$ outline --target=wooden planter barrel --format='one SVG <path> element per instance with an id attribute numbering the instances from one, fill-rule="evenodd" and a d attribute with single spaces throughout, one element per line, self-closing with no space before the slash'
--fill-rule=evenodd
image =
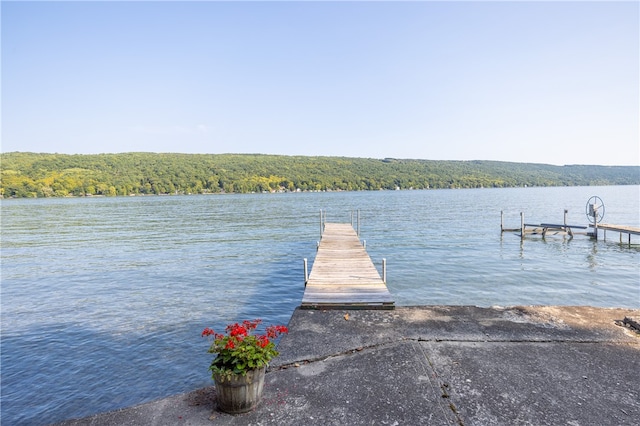
<path id="1" fill-rule="evenodd" d="M 264 383 L 266 366 L 259 369 L 248 371 L 246 376 L 238 375 L 233 375 L 229 378 L 214 373 L 214 379 L 216 388 L 218 407 L 221 411 L 231 414 L 238 414 L 247 412 L 252 410 L 257 406 L 261 399 Z"/>

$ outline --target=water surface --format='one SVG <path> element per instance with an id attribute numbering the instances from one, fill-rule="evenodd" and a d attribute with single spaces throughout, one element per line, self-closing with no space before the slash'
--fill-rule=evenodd
<path id="1" fill-rule="evenodd" d="M 360 209 L 362 238 L 378 270 L 386 257 L 388 287 L 399 305 L 451 304 L 484 306 L 525 304 L 580 305 L 640 308 L 640 250 L 635 236 L 632 247 L 618 243 L 618 235 L 609 231 L 607 241 L 595 241 L 583 236 L 520 239 L 515 233 L 500 233 L 500 210 L 505 210 L 505 226 L 519 227 L 521 210 L 529 223 L 562 222 L 564 208 L 569 210 L 568 223 L 586 225 L 585 203 L 592 194 L 602 197 L 606 206 L 604 222 L 640 226 L 639 186 L 592 187 L 311 193 L 19 200 L 2 200 L 2 257 L 1 314 L 2 422 L 8 424 L 45 424 L 127 406 L 209 385 L 207 344 L 199 335 L 205 326 L 221 329 L 228 322 L 259 317 L 272 324 L 286 324 L 293 310 L 299 305 L 304 290 L 302 260 L 305 256 L 312 263 L 319 234 L 319 209 L 326 209 L 328 221 L 350 222 L 352 210 Z"/>

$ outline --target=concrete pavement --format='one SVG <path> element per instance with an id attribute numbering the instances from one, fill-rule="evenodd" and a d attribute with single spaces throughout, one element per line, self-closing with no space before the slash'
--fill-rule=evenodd
<path id="1" fill-rule="evenodd" d="M 581 307 L 536 307 L 484 308 L 461 306 L 426 306 L 422 307 L 399 307 L 391 311 L 347 310 L 296 310 L 289 323 L 290 333 L 279 342 L 280 356 L 273 361 L 267 374 L 263 399 L 255 411 L 235 417 L 216 410 L 214 386 L 129 408 L 61 423 L 66 426 L 111 425 L 293 425 L 306 424 L 329 425 L 559 425 L 636 425 L 640 416 L 640 334 L 620 324 L 625 317 L 640 318 L 640 310 Z"/>

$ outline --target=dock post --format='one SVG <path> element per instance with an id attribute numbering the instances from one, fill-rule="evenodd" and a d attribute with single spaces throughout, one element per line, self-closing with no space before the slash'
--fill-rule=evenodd
<path id="1" fill-rule="evenodd" d="M 383 277 L 382 278 L 384 283 L 386 284 L 387 281 L 386 276 L 387 275 L 386 273 L 387 269 L 386 264 L 386 258 L 383 258 L 382 261 L 382 273 Z"/>
<path id="2" fill-rule="evenodd" d="M 360 209 L 358 209 L 357 212 L 357 235 L 360 236 Z"/>
<path id="3" fill-rule="evenodd" d="M 308 263 L 307 258 L 305 258 L 303 259 L 304 273 L 304 281 L 305 287 L 306 287 L 308 280 Z"/>
<path id="4" fill-rule="evenodd" d="M 503 212 L 501 209 L 500 215 L 501 213 L 500 220 L 501 228 L 501 232 L 504 232 L 503 217 Z"/>
<path id="5" fill-rule="evenodd" d="M 566 209 L 564 209 L 564 231 L 569 234 L 570 237 L 573 238 L 573 233 L 571 227 L 568 227 L 567 224 L 567 218 L 568 210 Z"/>
<path id="6" fill-rule="evenodd" d="M 324 210 L 320 209 L 320 238 L 322 237 L 323 231 L 323 211 Z"/>
<path id="7" fill-rule="evenodd" d="M 520 212 L 521 222 L 521 239 L 524 239 L 525 233 L 524 215 L 524 213 L 522 212 Z"/>

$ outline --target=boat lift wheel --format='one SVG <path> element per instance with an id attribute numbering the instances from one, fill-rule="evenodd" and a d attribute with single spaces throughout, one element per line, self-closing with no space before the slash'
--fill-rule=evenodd
<path id="1" fill-rule="evenodd" d="M 601 198 L 597 196 L 592 196 L 588 201 L 586 205 L 586 209 L 585 213 L 590 223 L 594 224 L 596 223 L 600 223 L 604 216 L 605 212 L 605 207 L 603 202 Z"/>

